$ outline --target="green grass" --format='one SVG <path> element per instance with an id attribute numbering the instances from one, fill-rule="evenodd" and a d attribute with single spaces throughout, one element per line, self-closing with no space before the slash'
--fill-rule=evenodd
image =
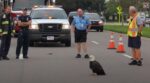
<path id="1" fill-rule="evenodd" d="M 121 33 L 122 33 L 126 34 L 127 32 L 128 26 L 114 25 L 105 25 L 104 29 L 110 31 Z M 147 37 L 150 38 L 150 28 L 148 28 L 144 27 L 143 30 L 143 37 Z"/>

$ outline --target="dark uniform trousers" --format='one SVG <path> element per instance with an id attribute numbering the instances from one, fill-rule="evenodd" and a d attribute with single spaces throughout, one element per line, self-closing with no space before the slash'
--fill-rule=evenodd
<path id="1" fill-rule="evenodd" d="M 25 29 L 21 29 L 18 36 L 17 47 L 16 52 L 17 56 L 19 56 L 21 51 L 21 48 L 24 48 L 22 50 L 24 58 L 25 57 L 26 57 L 28 52 L 29 40 L 29 34 L 28 36 L 29 30 L 27 28 Z"/>
<path id="2" fill-rule="evenodd" d="M 7 57 L 10 46 L 11 40 L 11 34 L 6 34 L 2 36 L 1 39 L 0 53 L 0 57 L 5 57 L 3 58 Z"/>

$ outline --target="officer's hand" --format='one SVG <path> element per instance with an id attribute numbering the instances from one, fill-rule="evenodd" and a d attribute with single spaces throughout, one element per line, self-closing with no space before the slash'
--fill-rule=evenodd
<path id="1" fill-rule="evenodd" d="M 142 36 L 142 33 L 140 32 L 138 32 L 138 36 Z"/>
<path id="2" fill-rule="evenodd" d="M 87 29 L 87 33 L 91 30 Z"/>

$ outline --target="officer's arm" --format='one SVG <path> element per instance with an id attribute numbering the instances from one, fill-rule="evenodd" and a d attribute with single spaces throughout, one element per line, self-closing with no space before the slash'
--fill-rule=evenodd
<path id="1" fill-rule="evenodd" d="M 28 24 L 26 25 L 31 26 L 31 22 L 33 22 L 31 20 L 26 23 Z"/>
<path id="2" fill-rule="evenodd" d="M 0 15 L 0 33 L 2 33 L 2 15 Z"/>
<path id="3" fill-rule="evenodd" d="M 30 16 L 26 17 L 30 20 L 29 21 L 24 23 L 26 26 L 30 26 L 31 24 L 31 17 Z"/>
<path id="4" fill-rule="evenodd" d="M 91 25 L 92 24 L 88 25 L 88 30 L 92 29 L 91 28 Z"/>
<path id="5" fill-rule="evenodd" d="M 23 24 L 19 19 L 18 22 L 18 26 L 23 26 Z"/>
<path id="6" fill-rule="evenodd" d="M 18 25 L 19 26 L 23 26 L 23 23 L 21 21 L 21 17 L 19 16 L 17 21 Z"/>
<path id="7" fill-rule="evenodd" d="M 28 25 L 31 26 L 32 20 L 30 16 L 29 15 L 29 20 Z"/>
<path id="8" fill-rule="evenodd" d="M 75 21 L 74 18 L 71 24 L 71 29 L 73 33 L 75 30 Z"/>
<path id="9" fill-rule="evenodd" d="M 30 26 L 31 24 L 31 20 L 27 22 L 22 22 L 22 25 L 25 26 Z"/>
<path id="10" fill-rule="evenodd" d="M 137 19 L 137 24 L 139 25 L 138 28 L 138 32 L 141 33 L 143 28 L 143 22 L 140 17 Z"/>
<path id="11" fill-rule="evenodd" d="M 141 33 L 143 28 L 143 25 L 141 25 L 137 28 L 139 28 L 139 31 L 137 32 Z"/>
<path id="12" fill-rule="evenodd" d="M 91 28 L 91 22 L 88 18 L 87 20 L 88 30 L 92 29 Z"/>

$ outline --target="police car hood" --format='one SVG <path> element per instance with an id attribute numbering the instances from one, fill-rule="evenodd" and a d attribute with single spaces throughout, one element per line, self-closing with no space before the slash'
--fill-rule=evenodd
<path id="1" fill-rule="evenodd" d="M 68 19 L 32 19 L 32 24 L 52 24 L 50 23 L 59 24 L 69 24 L 69 23 Z"/>

